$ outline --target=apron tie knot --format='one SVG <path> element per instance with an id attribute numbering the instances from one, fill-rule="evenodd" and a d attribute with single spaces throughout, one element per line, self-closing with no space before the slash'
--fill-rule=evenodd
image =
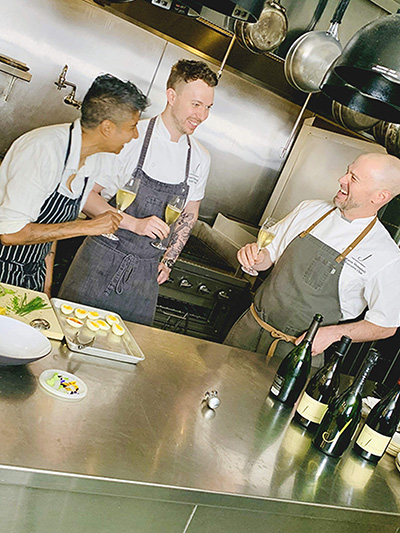
<path id="1" fill-rule="evenodd" d="M 266 356 L 267 363 L 273 355 L 277 346 L 278 342 L 282 340 L 286 342 L 295 343 L 296 337 L 284 333 L 275 328 L 261 319 L 258 315 L 253 302 L 250 307 L 250 312 L 251 310 L 252 315 L 259 325 L 265 330 L 269 332 L 271 336 L 275 339 L 270 346 L 268 352 Z"/>

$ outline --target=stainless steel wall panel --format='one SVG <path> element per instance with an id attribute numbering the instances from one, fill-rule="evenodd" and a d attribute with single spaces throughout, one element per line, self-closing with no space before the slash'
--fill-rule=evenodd
<path id="1" fill-rule="evenodd" d="M 165 44 L 164 40 L 103 10 L 99 6 L 80 0 L 36 0 L 32 2 L 21 0 L 7 2 L 3 0 L 0 22 L 0 53 L 21 60 L 31 68 L 32 80 L 28 83 L 17 79 L 8 101 L 4 102 L 0 93 L 0 110 L 2 124 L 0 142 L 0 153 L 4 153 L 15 138 L 33 128 L 54 123 L 74 120 L 79 115 L 75 109 L 64 104 L 62 99 L 69 93 L 68 89 L 58 90 L 54 84 L 65 63 L 69 65 L 67 80 L 77 85 L 77 98 L 81 99 L 97 74 L 108 72 L 124 79 L 129 79 L 139 86 L 143 91 L 147 91 Z M 4 74 L 0 79 L 0 91 L 4 90 L 9 77 Z"/>
<path id="2" fill-rule="evenodd" d="M 151 106 L 143 116 L 150 116 L 160 112 L 165 106 L 165 84 L 171 65 L 181 57 L 199 59 L 194 50 L 182 47 L 140 27 L 102 8 L 90 0 L 18 0 L 11 2 L 3 1 L 0 23 L 0 53 L 25 62 L 30 68 L 32 82 L 17 80 L 7 103 L 0 97 L 1 134 L 0 139 L 0 155 L 6 151 L 14 139 L 23 133 L 39 126 L 74 120 L 78 115 L 78 111 L 62 103 L 69 90 L 58 91 L 54 84 L 65 63 L 69 65 L 67 80 L 77 85 L 77 100 L 81 99 L 95 76 L 101 73 L 108 72 L 125 79 L 130 79 L 146 92 L 155 76 L 150 93 Z M 283 163 L 279 155 L 297 115 L 299 107 L 243 77 L 239 73 L 226 69 L 216 90 L 215 103 L 209 119 L 196 131 L 196 137 L 211 153 L 212 163 L 209 181 L 201 209 L 201 217 L 211 223 L 218 212 L 222 211 L 256 224 L 268 200 Z M 6 89 L 8 78 L 5 74 L 0 76 L 0 93 Z M 218 65 L 210 65 L 217 71 Z"/>
<path id="3" fill-rule="evenodd" d="M 218 212 L 228 213 L 256 224 L 272 191 L 283 162 L 279 155 L 280 149 L 285 143 L 299 108 L 294 104 L 263 88 L 258 86 L 228 70 L 224 70 L 215 92 L 214 105 L 207 120 L 197 128 L 195 136 L 209 151 L 212 158 L 210 175 L 205 196 L 201 204 L 201 217 L 208 222 L 213 221 Z M 147 115 L 152 115 L 162 110 L 165 104 L 165 83 L 172 65 L 180 58 L 199 59 L 196 55 L 169 42 L 158 70 L 150 95 L 152 106 L 146 111 Z M 207 62 L 215 72 L 218 68 L 211 63 Z"/>

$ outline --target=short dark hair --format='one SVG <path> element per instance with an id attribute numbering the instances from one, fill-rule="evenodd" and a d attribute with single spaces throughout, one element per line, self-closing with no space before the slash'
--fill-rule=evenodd
<path id="1" fill-rule="evenodd" d="M 134 84 L 129 81 L 123 81 L 110 74 L 106 74 L 96 77 L 86 94 L 83 100 L 81 108 L 81 120 L 82 126 L 89 129 L 93 129 L 107 119 L 117 124 L 129 119 L 129 115 L 136 112 L 142 112 L 148 105 L 148 99 Z"/>
<path id="2" fill-rule="evenodd" d="M 167 83 L 167 89 L 171 88 L 175 89 L 177 84 L 182 81 L 186 83 L 200 79 L 201 80 L 211 87 L 217 86 L 218 82 L 217 75 L 203 62 L 199 61 L 182 59 L 173 65 Z"/>

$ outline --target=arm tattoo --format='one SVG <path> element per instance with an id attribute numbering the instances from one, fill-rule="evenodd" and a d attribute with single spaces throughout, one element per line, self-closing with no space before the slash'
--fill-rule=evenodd
<path id="1" fill-rule="evenodd" d="M 197 216 L 193 213 L 189 212 L 187 213 L 183 212 L 179 218 L 172 234 L 170 240 L 167 251 L 165 252 L 164 257 L 166 259 L 171 259 L 176 261 L 181 252 L 184 247 L 197 220 Z"/>

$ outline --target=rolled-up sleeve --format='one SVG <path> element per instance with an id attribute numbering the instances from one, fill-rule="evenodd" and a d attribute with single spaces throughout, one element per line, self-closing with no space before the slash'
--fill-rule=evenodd
<path id="1" fill-rule="evenodd" d="M 45 145 L 40 146 L 36 143 L 19 139 L 10 149 L 6 155 L 0 167 L 0 234 L 15 233 L 19 231 L 29 223 L 36 220 L 40 212 L 41 206 L 53 190 L 56 184 L 52 178 L 60 172 L 59 166 L 51 150 L 47 150 Z"/>

